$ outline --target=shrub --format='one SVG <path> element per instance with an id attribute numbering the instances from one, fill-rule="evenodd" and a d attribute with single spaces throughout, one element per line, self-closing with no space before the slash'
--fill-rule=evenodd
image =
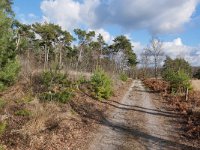
<path id="1" fill-rule="evenodd" d="M 162 76 L 165 81 L 169 82 L 172 92 L 176 93 L 180 93 L 185 92 L 186 89 L 190 89 L 191 87 L 190 81 L 191 73 L 191 67 L 188 62 L 183 59 L 175 58 L 177 59 L 172 60 L 171 58 L 167 57 L 167 59 L 165 61 L 162 72 Z"/>
<path id="2" fill-rule="evenodd" d="M 182 70 L 181 70 L 177 72 L 170 71 L 172 72 L 168 72 L 168 76 L 165 80 L 169 82 L 170 84 L 170 85 L 172 92 L 178 93 L 179 92 L 185 92 L 186 89 L 190 89 L 191 87 L 190 79 L 188 75 Z"/>
<path id="3" fill-rule="evenodd" d="M 51 92 L 46 92 L 41 94 L 41 99 L 47 101 L 57 101 L 63 103 L 67 103 L 73 95 L 72 91 L 66 89 L 65 91 L 64 91 L 53 93 L 50 91 Z"/>
<path id="4" fill-rule="evenodd" d="M 29 103 L 29 102 L 33 101 L 34 98 L 32 94 L 30 93 L 28 93 L 28 94 L 24 96 L 21 100 L 21 101 L 25 103 Z"/>
<path id="5" fill-rule="evenodd" d="M 11 61 L 9 62 L 8 62 L 5 66 L 0 72 L 0 91 L 3 91 L 6 87 L 11 85 L 15 82 L 17 78 L 17 74 L 19 73 L 20 69 L 20 65 L 18 61 Z"/>
<path id="6" fill-rule="evenodd" d="M 192 68 L 189 63 L 185 60 L 181 58 L 178 58 L 174 59 L 174 60 L 169 57 L 167 57 L 164 63 L 162 71 L 162 76 L 167 76 L 166 72 L 170 71 L 175 72 L 181 71 L 181 70 L 185 73 L 190 77 L 191 77 L 192 73 Z"/>
<path id="7" fill-rule="evenodd" d="M 6 103 L 5 102 L 4 100 L 0 98 L 0 109 L 4 107 Z"/>
<path id="8" fill-rule="evenodd" d="M 14 14 L 12 13 L 10 3 L 12 1 L 5 0 L 1 0 L 0 3 L 0 19 L 1 17 L 0 26 L 0 70 L 0 91 L 4 90 L 6 87 L 12 85 L 16 79 L 19 71 L 19 63 L 16 59 L 16 51 L 15 36 L 13 28 Z"/>
<path id="9" fill-rule="evenodd" d="M 111 78 L 107 75 L 106 74 L 102 69 L 98 68 L 97 68 L 91 78 L 91 84 L 93 89 L 92 89 L 94 93 L 94 96 L 99 99 L 103 99 L 101 98 L 108 99 L 112 94 L 112 83 Z"/>
<path id="10" fill-rule="evenodd" d="M 42 82 L 45 87 L 45 92 L 40 95 L 40 99 L 47 101 L 57 101 L 63 103 L 64 103 L 68 102 L 73 95 L 72 85 L 70 81 L 68 80 L 66 75 L 61 73 L 45 72 L 42 75 Z"/>
<path id="11" fill-rule="evenodd" d="M 0 150 L 4 150 L 3 144 L 2 146 L 0 143 Z"/>
<path id="12" fill-rule="evenodd" d="M 84 78 L 86 77 L 81 74 L 79 77 L 78 82 L 77 80 L 78 84 L 82 84 L 87 82 L 86 78 Z"/>
<path id="13" fill-rule="evenodd" d="M 5 132 L 7 125 L 8 124 L 4 121 L 5 122 L 0 122 L 0 136 Z"/>
<path id="14" fill-rule="evenodd" d="M 125 82 L 129 79 L 128 78 L 127 74 L 123 72 L 123 73 L 120 74 L 120 81 L 121 79 L 124 83 Z"/>
<path id="15" fill-rule="evenodd" d="M 52 86 L 54 84 L 60 84 L 61 86 L 68 85 L 69 85 L 70 82 L 67 80 L 67 76 L 65 74 L 59 73 L 55 73 L 48 71 L 49 72 L 44 72 L 42 75 L 42 80 L 43 84 L 47 87 Z"/>
<path id="16" fill-rule="evenodd" d="M 16 110 L 15 115 L 20 116 L 30 116 L 31 114 L 32 113 L 28 110 L 26 109 L 22 109 L 17 111 Z"/>

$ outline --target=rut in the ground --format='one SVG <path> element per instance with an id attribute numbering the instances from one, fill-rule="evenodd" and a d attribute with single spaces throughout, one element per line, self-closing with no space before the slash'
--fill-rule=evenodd
<path id="1" fill-rule="evenodd" d="M 176 114 L 171 113 L 160 109 L 155 107 L 154 102 L 149 93 L 143 86 L 141 81 L 136 80 L 132 83 L 131 87 L 124 97 L 120 103 L 116 102 L 112 104 L 115 108 L 113 112 L 106 119 L 96 135 L 89 148 L 91 150 L 118 150 L 116 149 L 123 150 L 150 149 L 154 150 L 159 149 L 167 149 L 171 150 L 176 149 L 196 149 L 191 147 L 181 144 L 175 140 L 177 135 L 173 129 L 170 123 L 170 118 L 177 117 Z"/>

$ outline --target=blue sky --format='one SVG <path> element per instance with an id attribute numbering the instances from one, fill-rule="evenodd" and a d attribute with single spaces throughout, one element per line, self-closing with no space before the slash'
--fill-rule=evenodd
<path id="1" fill-rule="evenodd" d="M 152 35 L 158 36 L 164 43 L 164 48 L 167 54 L 173 57 L 181 56 L 188 60 L 192 65 L 200 65 L 200 9 L 199 0 L 146 0 L 80 0 L 27 0 L 29 1 L 21 0 L 14 0 L 14 4 L 13 7 L 16 14 L 16 18 L 25 23 L 30 23 L 46 21 L 53 22 L 60 25 L 65 29 L 69 31 L 79 27 L 88 30 L 90 29 L 102 34 L 108 42 L 111 42 L 114 37 L 121 34 L 125 34 L 131 39 L 137 53 L 139 54 L 148 43 Z"/>

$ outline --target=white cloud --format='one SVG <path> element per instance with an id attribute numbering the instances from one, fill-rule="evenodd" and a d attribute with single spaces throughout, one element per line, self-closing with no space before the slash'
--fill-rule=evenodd
<path id="1" fill-rule="evenodd" d="M 191 19 L 192 15 L 194 12 L 198 3 L 198 0 L 177 0 L 173 1 L 165 0 L 111 0 L 108 4 L 101 3 L 96 11 L 98 19 L 94 25 L 101 26 L 107 24 L 116 24 L 126 29 L 138 29 L 145 28 L 152 32 L 156 33 L 175 32 L 180 31 L 185 23 L 188 23 Z"/>
<path id="2" fill-rule="evenodd" d="M 133 41 L 131 42 L 134 47 L 133 48 L 134 51 L 138 57 L 139 57 L 139 56 L 143 50 L 144 48 L 144 46 L 139 42 L 135 42 Z"/>
<path id="3" fill-rule="evenodd" d="M 41 4 L 41 9 L 44 15 L 43 18 L 46 18 L 44 19 L 58 24 L 64 28 L 67 29 L 75 26 L 79 23 L 80 19 L 80 14 L 79 16 L 80 8 L 80 3 L 72 0 L 44 0 Z"/>
<path id="4" fill-rule="evenodd" d="M 164 51 L 166 54 L 167 55 L 173 58 L 178 57 L 182 57 L 189 56 L 194 49 L 193 47 L 187 46 L 183 44 L 181 38 L 177 38 L 170 42 L 163 42 L 163 47 Z"/>
<path id="5" fill-rule="evenodd" d="M 96 35 L 101 34 L 102 35 L 105 41 L 106 42 L 110 44 L 110 42 L 111 44 L 114 38 L 111 34 L 110 36 L 110 33 L 106 31 L 102 28 L 101 28 L 99 29 L 93 30 L 98 34 Z"/>
<path id="6" fill-rule="evenodd" d="M 43 0 L 41 4 L 41 9 L 43 13 L 43 20 L 56 23 L 62 26 L 64 29 L 71 30 L 78 27 L 84 27 L 95 30 L 97 34 L 100 33 L 102 34 L 106 42 L 111 43 L 114 37 L 102 28 L 108 25 L 116 25 L 121 27 L 126 30 L 145 29 L 155 34 L 160 33 L 176 33 L 181 31 L 184 29 L 184 25 L 190 22 L 198 4 L 199 4 L 200 0 L 82 0 L 81 2 L 77 0 Z M 185 45 L 179 37 L 173 40 L 163 43 L 163 47 L 166 54 L 173 58 L 178 57 L 183 57 L 187 60 L 193 65 L 200 65 L 200 51 L 197 50 L 197 47 L 193 47 Z M 138 56 L 145 46 L 139 42 L 131 40 L 134 47 L 134 50 Z M 130 35 L 125 35 L 130 39 Z"/>
<path id="7" fill-rule="evenodd" d="M 163 43 L 163 47 L 164 51 L 166 54 L 167 55 L 173 58 L 180 57 L 186 59 L 191 65 L 196 66 L 200 66 L 200 52 L 199 47 L 196 47 L 188 46 L 184 44 L 183 43 L 181 39 L 182 38 L 177 38 L 170 42 L 165 42 Z"/>
<path id="8" fill-rule="evenodd" d="M 22 23 L 25 24 L 31 24 L 35 22 L 39 22 L 42 20 L 40 18 L 33 13 L 30 13 L 27 15 L 21 13 L 18 15 L 17 16 Z"/>
<path id="9" fill-rule="evenodd" d="M 191 21 L 191 18 L 198 4 L 199 0 L 175 0 L 173 1 L 165 0 L 111 0 L 107 1 L 103 0 L 84 0 L 82 2 L 75 0 L 44 0 L 41 4 L 41 8 L 43 13 L 45 17 L 54 22 L 59 24 L 67 29 L 71 28 L 75 28 L 76 26 L 85 25 L 90 27 L 88 28 L 101 28 L 105 25 L 116 25 L 120 26 L 125 29 L 141 29 L 145 28 L 152 32 L 157 33 L 163 33 L 176 32 L 180 31 L 185 24 Z"/>
<path id="10" fill-rule="evenodd" d="M 167 56 L 171 57 L 172 59 L 179 58 L 183 58 L 187 61 L 193 66 L 200 66 L 200 46 L 198 47 L 194 47 L 185 45 L 182 41 L 182 39 L 178 37 L 178 38 L 175 39 L 171 41 L 165 42 L 163 42 L 163 47 L 162 47 L 165 54 Z M 138 59 L 140 59 L 141 54 L 146 46 L 141 44 L 140 42 L 131 41 L 133 46 L 134 46 L 134 51 L 137 55 Z"/>
<path id="11" fill-rule="evenodd" d="M 82 3 L 74 0 L 44 0 L 41 4 L 41 9 L 42 11 L 44 16 L 42 17 L 46 20 L 56 23 L 63 27 L 65 29 L 73 29 L 82 25 L 90 24 L 90 23 L 95 21 L 96 17 L 94 12 L 96 7 L 99 3 L 99 0 L 86 0 Z"/>

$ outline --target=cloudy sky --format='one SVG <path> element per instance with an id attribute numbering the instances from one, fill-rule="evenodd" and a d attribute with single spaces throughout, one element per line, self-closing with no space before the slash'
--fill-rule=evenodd
<path id="1" fill-rule="evenodd" d="M 200 0 L 26 0 L 14 0 L 14 8 L 17 18 L 24 23 L 30 24 L 30 23 L 47 21 L 59 24 L 64 29 L 71 31 L 75 28 L 81 28 L 87 30 L 94 30 L 98 33 L 101 33 L 104 37 L 106 41 L 110 43 L 115 36 L 123 34 L 129 37 L 135 47 L 134 50 L 139 55 L 142 49 L 148 44 L 151 37 L 156 36 L 160 38 L 163 42 L 163 47 L 166 54 L 172 57 L 183 57 L 189 61 L 193 66 L 200 66 Z"/>

